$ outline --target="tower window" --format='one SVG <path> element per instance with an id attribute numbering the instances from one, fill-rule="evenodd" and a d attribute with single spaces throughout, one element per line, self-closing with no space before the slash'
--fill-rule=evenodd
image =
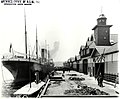
<path id="1" fill-rule="evenodd" d="M 107 33 L 109 31 L 106 30 L 105 32 Z"/>
<path id="2" fill-rule="evenodd" d="M 101 21 L 104 22 L 104 20 Z"/>
<path id="3" fill-rule="evenodd" d="M 101 22 L 101 20 L 98 21 Z"/>
<path id="4" fill-rule="evenodd" d="M 106 37 L 104 37 L 104 40 L 106 40 Z"/>

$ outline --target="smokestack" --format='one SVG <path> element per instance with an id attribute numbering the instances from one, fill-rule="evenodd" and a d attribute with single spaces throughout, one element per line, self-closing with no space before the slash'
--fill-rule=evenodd
<path id="1" fill-rule="evenodd" d="M 47 49 L 42 48 L 41 50 L 41 54 L 42 62 L 46 62 L 47 58 Z"/>

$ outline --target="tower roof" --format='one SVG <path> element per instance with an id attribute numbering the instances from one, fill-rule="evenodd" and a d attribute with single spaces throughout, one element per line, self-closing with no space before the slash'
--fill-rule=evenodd
<path id="1" fill-rule="evenodd" d="M 98 27 L 111 27 L 113 25 L 97 25 L 91 30 L 94 30 Z"/>
<path id="2" fill-rule="evenodd" d="M 104 14 L 100 14 L 99 17 L 100 18 L 106 18 Z"/>

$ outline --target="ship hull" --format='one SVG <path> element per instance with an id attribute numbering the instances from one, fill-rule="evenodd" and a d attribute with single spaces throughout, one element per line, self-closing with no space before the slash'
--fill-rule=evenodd
<path id="1" fill-rule="evenodd" d="M 26 60 L 22 61 L 24 60 L 3 60 L 2 62 L 4 67 L 5 67 L 10 71 L 14 78 L 14 81 L 15 83 L 24 82 L 34 81 L 36 78 L 35 73 L 36 71 L 39 72 L 40 76 L 39 77 L 42 81 L 48 73 L 53 70 L 53 67 L 49 65 L 44 65 L 37 63 L 39 62 L 33 62 L 28 60 L 24 61 Z"/>

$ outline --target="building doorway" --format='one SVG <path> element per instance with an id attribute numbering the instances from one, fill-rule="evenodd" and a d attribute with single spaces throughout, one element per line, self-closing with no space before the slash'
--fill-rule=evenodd
<path id="1" fill-rule="evenodd" d="M 79 62 L 77 62 L 77 72 L 79 72 Z"/>
<path id="2" fill-rule="evenodd" d="M 85 59 L 83 61 L 83 73 L 87 75 L 88 73 L 88 61 L 89 60 Z"/>
<path id="3" fill-rule="evenodd" d="M 97 76 L 101 73 L 102 76 L 104 76 L 104 68 L 105 64 L 103 63 L 95 63 L 95 76 Z"/>

